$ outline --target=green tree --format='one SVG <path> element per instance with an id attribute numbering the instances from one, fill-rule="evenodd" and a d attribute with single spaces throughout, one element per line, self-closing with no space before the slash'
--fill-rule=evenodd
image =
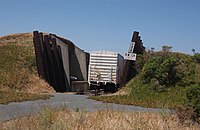
<path id="1" fill-rule="evenodd" d="M 162 51 L 165 52 L 170 52 L 172 48 L 172 46 L 169 46 L 166 45 L 162 46 Z"/>
<path id="2" fill-rule="evenodd" d="M 193 54 L 196 54 L 196 50 L 193 48 L 192 50 Z"/>

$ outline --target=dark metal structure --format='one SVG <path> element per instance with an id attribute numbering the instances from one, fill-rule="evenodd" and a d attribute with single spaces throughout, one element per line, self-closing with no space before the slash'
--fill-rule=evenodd
<path id="1" fill-rule="evenodd" d="M 77 47 L 70 41 L 66 39 L 60 37 L 54 34 L 44 34 L 40 32 L 36 31 L 33 32 L 34 36 L 33 39 L 34 43 L 36 59 L 36 62 L 39 76 L 50 84 L 57 92 L 74 91 L 80 90 L 80 86 L 86 90 L 89 89 L 87 80 L 88 76 L 89 58 L 89 53 L 87 53 Z M 139 32 L 134 31 L 130 47 L 128 51 L 128 54 L 132 54 L 130 55 L 135 56 L 138 54 L 143 54 L 145 50 L 145 46 L 144 48 L 140 35 L 139 37 Z M 128 82 L 137 72 L 136 66 L 135 65 L 135 61 L 131 60 L 126 60 L 125 63 L 125 67 L 124 71 L 122 75 L 120 86 L 121 86 Z"/>
<path id="2" fill-rule="evenodd" d="M 34 31 L 33 33 L 34 35 L 33 39 L 34 43 L 36 59 L 36 62 L 39 76 L 46 81 L 52 86 L 53 86 L 56 91 L 59 92 L 71 91 L 72 89 L 71 83 L 73 79 L 70 77 L 76 77 L 74 78 L 78 81 L 87 81 L 87 67 L 89 63 L 88 55 L 90 55 L 77 47 L 70 41 L 52 34 L 47 34 L 43 35 L 43 33 L 39 33 L 38 31 Z"/>
<path id="3" fill-rule="evenodd" d="M 145 46 L 144 48 L 140 35 L 139 37 L 139 32 L 135 31 L 134 31 L 131 41 L 131 43 L 135 43 L 134 44 L 130 44 L 129 51 L 128 49 L 128 54 L 135 54 L 135 56 L 139 54 L 143 54 L 145 50 Z M 120 84 L 124 85 L 129 81 L 135 76 L 137 72 L 137 67 L 136 69 L 135 62 L 137 61 L 131 60 L 125 60 L 125 66 L 124 71 L 122 77 L 122 83 Z"/>

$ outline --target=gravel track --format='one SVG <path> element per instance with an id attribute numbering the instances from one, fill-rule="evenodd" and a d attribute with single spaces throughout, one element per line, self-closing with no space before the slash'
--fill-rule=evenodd
<path id="1" fill-rule="evenodd" d="M 70 110 L 77 110 L 77 109 L 81 110 L 90 111 L 94 111 L 110 109 L 120 111 L 132 111 L 143 112 L 141 111 L 148 112 L 172 112 L 171 110 L 167 109 L 166 109 L 146 108 L 134 106 L 124 105 L 109 103 L 103 103 L 99 101 L 96 101 L 91 99 L 87 99 L 88 96 L 84 95 L 79 95 L 60 93 L 55 93 L 54 96 L 49 99 L 45 100 L 28 101 L 17 103 L 19 102 L 8 103 L 10 104 L 4 105 L 0 104 L 0 121 L 4 121 L 9 120 L 19 117 L 20 117 L 37 114 L 41 109 L 41 108 L 48 107 L 54 107 L 65 106 Z"/>

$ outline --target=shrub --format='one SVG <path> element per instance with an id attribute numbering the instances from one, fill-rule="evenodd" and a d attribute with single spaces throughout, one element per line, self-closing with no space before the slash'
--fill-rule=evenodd
<path id="1" fill-rule="evenodd" d="M 165 87 L 162 85 L 160 85 L 158 80 L 154 78 L 152 80 L 151 78 L 150 84 L 151 88 L 156 91 L 161 92 L 163 92 Z"/>
<path id="2" fill-rule="evenodd" d="M 160 65 L 162 62 L 162 57 L 156 57 L 152 59 L 145 64 L 142 70 L 142 74 L 141 78 L 147 83 L 151 81 L 151 79 L 155 78 L 156 79 L 159 81 L 158 79 L 159 77 L 159 69 L 158 69 Z"/>
<path id="3" fill-rule="evenodd" d="M 200 87 L 200 64 L 197 64 L 195 70 L 195 83 L 199 85 Z"/>
<path id="4" fill-rule="evenodd" d="M 192 57 L 195 62 L 200 63 L 200 54 L 198 53 L 197 53 L 192 56 Z"/>
<path id="5" fill-rule="evenodd" d="M 187 55 L 172 53 L 169 54 L 165 57 L 161 56 L 162 54 L 161 52 L 160 55 L 158 55 L 148 61 L 147 61 L 142 70 L 141 76 L 143 81 L 146 83 L 152 82 L 151 81 L 152 79 L 156 79 L 159 83 L 160 85 L 168 87 L 171 86 L 179 85 L 182 86 L 190 85 L 194 83 L 195 83 L 195 65 L 192 61 L 191 57 L 187 56 Z"/>
<path id="6" fill-rule="evenodd" d="M 188 101 L 188 105 L 194 108 L 194 109 L 196 113 L 197 118 L 200 118 L 200 86 L 195 86 L 197 87 L 194 87 L 188 90 L 186 94 Z"/>

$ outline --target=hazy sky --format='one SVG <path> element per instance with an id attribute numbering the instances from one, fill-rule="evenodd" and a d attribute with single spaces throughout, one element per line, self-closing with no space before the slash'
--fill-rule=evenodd
<path id="1" fill-rule="evenodd" d="M 200 52 L 200 0 L 0 0 L 0 36 L 14 33 L 29 32 L 36 30 L 51 33 L 53 33 L 66 38 L 74 42 L 77 46 L 86 51 L 103 50 L 107 50 L 116 51 L 123 54 L 128 50 L 133 31 L 139 31 L 145 47 L 148 49 L 152 47 L 156 48 L 156 50 L 160 50 L 163 45 L 168 45 L 173 46 L 173 51 L 177 51 L 192 54 L 191 48 L 194 48 Z"/>

